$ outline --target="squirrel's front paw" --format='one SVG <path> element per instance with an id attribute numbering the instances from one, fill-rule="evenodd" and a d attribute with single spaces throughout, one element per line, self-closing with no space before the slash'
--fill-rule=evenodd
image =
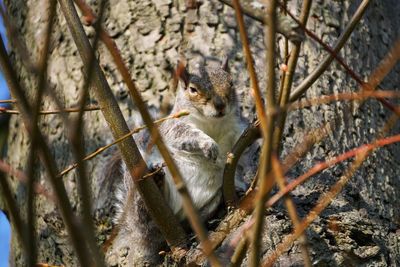
<path id="1" fill-rule="evenodd" d="M 180 145 L 180 149 L 192 153 L 200 153 L 209 160 L 211 160 L 215 162 L 219 154 L 219 151 L 218 144 L 215 142 L 210 138 L 206 139 L 208 140 L 200 139 L 200 141 L 195 139 L 193 140 L 182 142 Z"/>
<path id="2" fill-rule="evenodd" d="M 219 149 L 217 143 L 216 143 L 213 141 L 205 141 L 207 142 L 202 142 L 200 145 L 200 147 L 202 151 L 204 156 L 208 159 L 213 161 L 214 162 L 216 161 L 219 154 Z"/>

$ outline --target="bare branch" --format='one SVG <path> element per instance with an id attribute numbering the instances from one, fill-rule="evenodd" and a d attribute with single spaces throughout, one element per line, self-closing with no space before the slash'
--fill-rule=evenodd
<path id="1" fill-rule="evenodd" d="M 301 43 L 297 42 L 293 43 L 293 47 L 290 52 L 287 68 L 283 82 L 282 90 L 280 93 L 279 106 L 281 107 L 287 104 L 289 100 L 290 93 L 293 81 L 295 71 L 297 64 L 298 58 L 300 53 Z M 286 112 L 282 112 L 278 118 L 276 129 L 275 128 L 273 143 L 274 149 L 279 155 L 280 146 L 286 118 Z M 305 28 L 307 23 L 309 14 L 311 8 L 312 0 L 305 0 L 302 5 L 301 13 L 300 14 L 299 21 Z"/>
<path id="2" fill-rule="evenodd" d="M 142 99 L 140 94 L 132 80 L 128 71 L 124 64 L 120 54 L 116 45 L 103 29 L 100 34 L 103 40 L 113 57 L 118 69 L 127 85 L 132 97 L 134 100 L 141 114 L 143 119 L 148 127 L 152 137 L 153 142 L 155 142 L 169 169 L 176 186 L 183 200 L 183 207 L 186 214 L 204 249 L 204 253 L 208 256 L 212 264 L 218 266 L 220 265 L 212 250 L 211 244 L 208 239 L 206 231 L 194 206 L 191 198 L 180 173 L 160 136 L 157 127 L 154 125 L 150 115 Z M 87 8 L 85 12 L 90 12 Z M 157 222 L 157 224 L 165 222 Z M 172 244 L 174 243 L 168 242 Z"/>
<path id="3" fill-rule="evenodd" d="M 309 35 L 312 39 L 316 41 L 321 45 L 322 45 L 324 49 L 330 53 L 335 59 L 346 71 L 362 88 L 364 90 L 374 90 L 375 88 L 368 83 L 365 83 L 360 76 L 355 73 L 335 52 L 330 46 L 326 44 L 312 32 L 304 28 L 303 28 L 307 35 Z M 388 58 L 390 58 L 390 62 L 395 63 L 400 57 L 400 46 L 399 44 L 400 40 L 398 40 L 395 45 L 390 52 Z M 390 110 L 400 116 L 400 109 L 395 107 L 395 106 L 384 99 L 379 99 L 380 102 Z M 287 9 L 286 11 L 294 20 L 298 21 Z"/>
<path id="4" fill-rule="evenodd" d="M 177 220 L 163 198 L 157 187 L 152 179 L 140 180 L 143 175 L 148 172 L 146 164 L 143 160 L 135 143 L 132 138 L 128 138 L 118 144 L 120 150 L 124 161 L 151 215 L 169 244 L 175 246 L 179 246 L 185 239 L 185 235 Z M 104 116 L 111 129 L 115 139 L 117 139 L 129 132 L 128 128 L 110 88 L 98 63 L 94 59 L 93 70 L 93 80 L 96 97 L 98 101 Z M 89 65 L 90 56 L 93 52 L 87 37 L 84 31 L 72 1 L 68 0 L 59 0 L 61 6 L 74 40 L 78 48 L 78 50 L 85 65 Z M 100 37 L 103 41 L 104 32 L 100 32 Z"/>
<path id="5" fill-rule="evenodd" d="M 260 89 L 258 83 L 258 81 L 254 66 L 253 59 L 248 42 L 248 38 L 241 11 L 241 8 L 238 0 L 233 0 L 233 5 L 235 10 L 236 18 L 239 29 L 241 41 L 242 41 L 243 51 L 246 57 L 247 69 L 250 76 L 251 85 L 252 91 L 254 94 L 257 115 L 259 119 L 261 126 L 262 137 L 266 138 L 268 131 L 268 126 L 266 113 L 265 111 Z M 223 183 L 223 189 L 225 201 L 228 205 L 228 206 L 235 201 L 236 196 L 235 195 L 233 176 L 231 176 L 233 180 L 229 181 L 223 180 L 228 183 Z M 228 175 L 223 177 L 229 177 Z"/>
<path id="6" fill-rule="evenodd" d="M 64 108 L 66 109 L 54 110 L 43 110 L 39 111 L 39 115 L 47 115 L 65 113 L 73 113 L 78 112 L 81 110 L 78 108 Z M 20 112 L 18 110 L 14 110 L 0 107 L 0 113 L 11 114 L 20 114 Z M 83 111 L 95 111 L 100 110 L 100 107 L 96 106 L 88 106 L 83 109 Z"/>
<path id="7" fill-rule="evenodd" d="M 35 265 L 37 256 L 36 237 L 36 220 L 35 216 L 36 212 L 34 188 L 35 184 L 35 160 L 37 152 L 37 141 L 36 132 L 35 130 L 31 136 L 31 148 L 28 159 L 28 174 L 29 178 L 28 183 L 28 201 L 26 209 L 27 213 L 27 224 L 28 228 L 26 232 L 29 249 L 28 250 L 28 262 L 31 266 Z M 40 57 L 37 64 L 38 72 L 38 87 L 34 101 L 33 118 L 32 124 L 37 125 L 39 118 L 39 112 L 44 92 L 44 86 L 46 77 L 48 57 L 50 44 L 51 33 L 56 10 L 56 0 L 49 0 L 49 13 L 45 31 L 44 44 L 39 54 Z M 4 10 L 2 14 L 5 14 Z"/>
<path id="8" fill-rule="evenodd" d="M 304 40 L 304 34 L 301 29 L 296 22 L 289 17 L 282 14 L 278 14 L 277 19 L 276 31 L 282 34 L 290 40 L 294 42 L 298 42 Z M 243 13 L 247 16 L 267 26 L 269 26 L 270 21 L 265 19 L 265 15 L 268 18 L 269 15 L 265 13 L 265 9 L 264 6 L 256 6 L 253 1 L 246 0 L 242 0 L 241 3 Z M 235 6 L 234 0 L 218 0 L 221 2 L 231 7 Z"/>
<path id="9" fill-rule="evenodd" d="M 272 266 L 276 260 L 305 230 L 319 215 L 333 200 L 342 190 L 356 171 L 362 164 L 368 155 L 378 147 L 385 145 L 391 144 L 396 142 L 400 142 L 400 135 L 396 135 L 382 140 L 378 140 L 372 144 L 364 146 L 361 150 L 359 150 L 355 160 L 352 164 L 346 171 L 344 175 L 333 185 L 331 189 L 322 196 L 315 207 L 310 211 L 306 218 L 301 221 L 299 225 L 294 231 L 291 235 L 286 236 L 282 243 L 279 244 L 274 252 L 270 255 L 267 258 L 263 263 L 263 266 Z M 385 131 L 392 126 L 397 119 L 396 115 L 394 113 L 389 120 L 388 124 L 384 126 Z"/>
<path id="10" fill-rule="evenodd" d="M 305 93 L 305 92 L 321 75 L 328 67 L 335 57 L 331 53 L 322 60 L 320 64 L 318 64 L 317 68 L 310 73 L 293 91 L 290 96 L 290 102 L 297 100 L 301 95 Z M 344 45 L 358 24 L 364 13 L 369 4 L 370 0 L 363 0 L 356 11 L 353 15 L 350 21 L 337 41 L 333 48 L 333 53 L 334 51 L 337 55 L 341 49 Z"/>
<path id="11" fill-rule="evenodd" d="M 297 213 L 295 204 L 290 196 L 291 195 L 285 195 L 285 205 L 295 230 L 298 226 L 299 228 L 300 221 Z M 285 188 L 286 182 L 281 165 L 276 157 L 273 157 L 272 164 L 272 168 L 274 171 L 277 183 L 280 189 Z M 300 236 L 301 244 L 301 249 L 304 261 L 304 266 L 312 266 L 310 255 L 307 243 L 307 238 L 305 232 Z"/>
<path id="12" fill-rule="evenodd" d="M 0 63 L 9 88 L 13 96 L 17 101 L 17 106 L 22 115 L 26 129 L 31 136 L 35 135 L 39 153 L 48 173 L 48 176 L 57 197 L 57 204 L 58 204 L 64 221 L 66 225 L 79 260 L 82 265 L 87 266 L 91 264 L 91 260 L 87 256 L 86 249 L 87 251 L 86 242 L 80 232 L 81 226 L 78 224 L 67 195 L 65 187 L 61 180 L 56 177 L 57 171 L 55 162 L 45 141 L 39 129 L 37 124 L 32 124 L 31 107 L 26 98 L 24 92 L 17 81 L 15 73 L 11 66 L 2 39 L 1 38 L 0 51 Z"/>
<path id="13" fill-rule="evenodd" d="M 132 135 L 137 133 L 146 128 L 146 126 L 144 125 L 134 129 L 128 133 L 109 144 L 99 148 L 94 151 L 83 158 L 84 162 L 85 161 L 92 159 L 96 156 L 98 155 L 112 146 L 120 142 L 121 142 Z M 180 117 L 188 115 L 189 113 L 185 111 L 181 111 L 181 112 L 174 114 L 171 115 L 167 117 L 157 120 L 153 123 L 158 124 L 159 124 L 169 119 L 173 119 L 180 118 Z M 75 164 L 72 164 L 61 172 L 60 171 L 59 177 L 63 176 L 69 172 L 70 171 L 77 167 L 77 163 L 73 163 Z M 150 173 L 145 175 L 143 177 L 149 177 Z"/>
<path id="14" fill-rule="evenodd" d="M 271 112 L 275 107 L 276 103 L 275 98 L 276 93 L 275 76 L 275 61 L 276 57 L 275 53 L 276 41 L 276 16 L 277 0 L 272 0 L 268 1 L 264 1 L 267 8 L 267 15 L 266 19 L 268 26 L 265 31 L 266 59 L 266 68 L 267 86 L 266 90 L 267 120 L 267 132 L 264 138 L 264 142 L 262 148 L 260 161 L 261 163 L 258 175 L 259 192 L 258 197 L 259 200 L 256 205 L 253 215 L 255 221 L 252 230 L 250 245 L 250 249 L 249 266 L 256 267 L 259 265 L 260 257 L 260 248 L 261 234 L 263 226 L 264 216 L 263 207 L 269 192 L 272 188 L 274 181 L 273 177 L 269 175 L 271 168 L 271 158 L 275 151 L 273 151 L 273 140 L 275 116 Z"/>
<path id="15" fill-rule="evenodd" d="M 2 197 L 4 197 L 5 203 L 9 212 L 10 216 L 10 221 L 14 227 L 16 234 L 17 238 L 24 249 L 24 250 L 27 254 L 28 245 L 24 235 L 24 230 L 26 226 L 22 219 L 20 215 L 19 209 L 16 204 L 15 200 L 14 200 L 10 185 L 6 178 L 3 174 L 4 170 L 2 169 L 1 168 L 0 177 L 0 186 L 2 194 Z"/>

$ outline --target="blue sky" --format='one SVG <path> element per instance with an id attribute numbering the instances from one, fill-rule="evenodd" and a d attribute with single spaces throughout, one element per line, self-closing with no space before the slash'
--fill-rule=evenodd
<path id="1" fill-rule="evenodd" d="M 0 100 L 9 99 L 10 97 L 6 82 L 3 75 L 1 71 L 0 72 Z M 6 31 L 4 27 L 2 18 L 0 15 L 0 33 L 4 43 L 6 43 L 5 44 L 7 48 L 7 42 Z M 0 1 L 0 5 L 3 5 L 3 1 L 1 0 Z M 0 106 L 4 106 L 6 105 L 1 105 L 0 103 Z"/>
<path id="2" fill-rule="evenodd" d="M 10 95 L 7 87 L 6 82 L 2 73 L 1 71 L 0 74 L 0 100 L 9 99 L 10 97 Z M 0 17 L 0 33 L 4 43 L 6 43 L 5 44 L 7 48 L 7 38 L 5 32 L 6 32 L 5 30 L 1 16 Z M 2 2 L 4 2 L 0 0 L 0 5 L 2 5 Z"/>
<path id="3" fill-rule="evenodd" d="M 7 267 L 8 265 L 9 244 L 10 238 L 10 226 L 4 213 L 0 211 L 0 267 Z"/>
<path id="4" fill-rule="evenodd" d="M 0 211 L 0 267 L 7 267 L 8 265 L 9 244 L 10 240 L 10 226 L 4 213 Z M 7 87 L 6 82 L 2 73 L 0 71 L 0 99 L 9 99 L 10 97 Z M 0 17 L 0 33 L 5 44 L 7 47 L 7 40 L 3 23 L 1 16 Z M 1 6 L 3 3 L 3 1 L 0 1 Z M 1 105 L 4 106 L 6 105 Z"/>
<path id="5" fill-rule="evenodd" d="M 7 87 L 6 82 L 3 76 L 2 72 L 0 72 L 0 100 L 9 99 L 10 97 Z M 5 107 L 9 105 L 1 104 L 0 105 L 1 106 Z"/>

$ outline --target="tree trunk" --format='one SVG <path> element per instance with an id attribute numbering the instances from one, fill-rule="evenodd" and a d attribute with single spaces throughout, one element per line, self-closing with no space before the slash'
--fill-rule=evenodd
<path id="1" fill-rule="evenodd" d="M 128 67 L 149 106 L 165 114 L 171 106 L 174 97 L 172 73 L 181 53 L 190 61 L 200 57 L 215 60 L 227 55 L 244 116 L 252 121 L 255 110 L 246 69 L 233 9 L 217 1 L 201 1 L 198 6 L 188 7 L 183 0 L 146 0 L 140 1 L 112 0 L 107 3 L 104 26 L 117 44 Z M 400 145 L 394 144 L 380 149 L 369 157 L 346 186 L 343 191 L 310 227 L 307 232 L 313 263 L 319 266 L 345 265 L 394 266 L 400 264 L 400 245 L 398 234 L 400 223 L 400 168 Z M 321 142 L 315 145 L 302 161 L 289 171 L 289 177 L 297 177 L 319 161 L 323 161 L 363 144 L 372 142 L 392 113 L 376 100 L 368 100 L 362 104 L 351 102 L 336 102 L 290 112 L 284 132 L 282 157 L 289 154 L 295 145 L 302 142 L 307 131 L 318 128 L 327 122 L 334 121 L 332 132 Z M 344 61 L 364 79 L 375 69 L 399 36 L 400 20 L 398 13 L 400 2 L 395 0 L 373 2 L 340 54 Z M 83 83 L 83 66 L 61 11 L 57 8 L 47 75 L 50 84 L 66 108 L 76 106 Z M 37 212 L 38 262 L 76 267 L 77 262 L 59 213 L 54 204 L 43 196 L 38 194 L 36 205 Z M 314 1 L 307 27 L 328 44 L 332 46 L 361 1 Z M 46 1 L 14 1 L 6 1 L 7 9 L 24 40 L 33 59 L 37 60 L 42 31 L 47 23 Z M 97 226 L 99 243 L 103 243 L 109 235 L 112 223 L 112 192 L 99 191 L 104 174 L 104 167 L 111 157 L 108 150 L 87 163 L 95 203 L 93 214 Z M 314 177 L 296 189 L 292 194 L 300 216 L 304 217 L 317 202 L 319 196 L 337 181 L 351 161 L 345 161 Z M 60 115 L 41 116 L 40 126 L 46 136 L 60 171 L 74 162 Z M 306 93 L 306 98 L 358 90 L 358 84 L 335 62 Z M 19 116 L 12 115 L 6 161 L 16 169 L 26 170 L 30 142 Z M 136 110 L 130 99 L 127 89 L 108 51 L 101 44 L 98 53 L 102 68 L 126 118 L 130 117 Z M 264 253 L 270 252 L 291 230 L 291 224 L 283 205 L 278 205 L 268 211 L 262 243 Z M 113 140 L 100 111 L 90 111 L 84 115 L 86 151 L 89 152 Z M 320 62 L 327 52 L 307 37 L 303 44 L 295 77 L 295 85 L 302 81 Z M 246 22 L 261 88 L 265 88 L 263 25 L 247 17 Z M 31 96 L 36 89 L 33 82 L 22 63 L 25 59 L 15 49 L 11 55 L 20 80 L 26 87 Z M 62 178 L 69 194 L 71 203 L 76 210 L 78 205 L 75 171 L 71 171 Z M 12 183 L 16 201 L 25 217 L 26 187 L 14 177 L 8 177 Z M 299 245 L 295 243 L 294 247 L 278 261 L 283 266 L 301 264 Z M 400 83 L 400 68 L 398 64 L 381 85 L 382 89 L 395 90 Z M 11 262 L 16 266 L 25 266 L 22 248 L 13 234 Z M 39 162 L 36 169 L 39 182 L 48 188 L 43 167 Z M 42 110 L 57 109 L 47 95 L 42 103 Z M 289 9 L 295 12 L 303 1 L 290 1 Z M 85 27 L 89 37 L 94 38 L 93 27 Z M 398 133 L 400 129 L 397 123 L 388 135 Z M 96 104 L 91 93 L 89 103 Z M 281 50 L 283 41 L 279 36 Z M 278 64 L 283 63 L 279 55 Z"/>

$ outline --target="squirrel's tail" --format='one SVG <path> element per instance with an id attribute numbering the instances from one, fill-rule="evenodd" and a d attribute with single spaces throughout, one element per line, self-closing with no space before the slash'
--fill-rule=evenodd
<path id="1" fill-rule="evenodd" d="M 111 152 L 105 159 L 105 163 L 102 168 L 100 175 L 98 175 L 96 183 L 99 185 L 98 190 L 94 196 L 94 204 L 93 206 L 95 210 L 106 210 L 114 208 L 115 197 L 112 197 L 116 194 L 114 192 L 122 180 L 122 174 L 121 163 L 122 161 L 120 153 L 115 147 Z"/>
<path id="2" fill-rule="evenodd" d="M 118 229 L 118 233 L 115 238 L 112 245 L 107 252 L 107 261 L 112 265 L 116 262 L 118 266 L 122 263 L 127 263 L 127 266 L 153 266 L 160 262 L 160 257 L 158 253 L 163 247 L 165 243 L 161 234 L 156 225 L 151 218 L 144 203 L 131 178 L 129 173 L 126 168 L 122 163 L 123 178 L 123 182 L 119 184 L 116 189 L 116 193 L 117 203 L 116 201 L 117 213 L 115 219 Z"/>

